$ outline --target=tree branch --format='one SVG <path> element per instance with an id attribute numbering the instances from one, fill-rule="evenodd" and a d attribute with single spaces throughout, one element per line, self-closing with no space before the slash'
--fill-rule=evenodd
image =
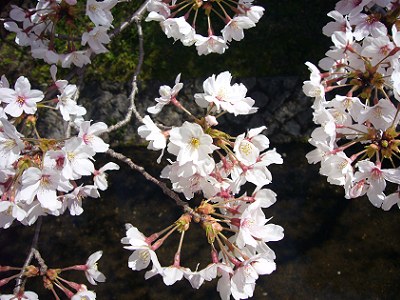
<path id="1" fill-rule="evenodd" d="M 26 278 L 24 278 L 24 275 L 26 267 L 30 264 L 34 256 L 36 257 L 36 252 L 37 252 L 39 237 L 40 232 L 42 223 L 42 218 L 43 217 L 39 216 L 36 223 L 34 236 L 32 242 L 29 254 L 28 255 L 21 270 L 19 275 L 16 280 L 16 286 L 15 284 L 14 294 L 17 295 L 20 290 L 23 289 L 26 281 Z"/>
<path id="2" fill-rule="evenodd" d="M 130 107 L 129 105 L 128 111 L 124 119 L 109 127 L 106 132 L 108 133 L 116 130 L 128 124 L 132 117 L 132 113 L 134 113 L 137 119 L 142 123 L 142 117 L 138 112 L 136 108 L 135 102 L 135 98 L 138 91 L 137 84 L 137 78 L 141 70 L 143 64 L 144 56 L 143 35 L 140 18 L 139 17 L 135 19 L 137 26 L 138 32 L 139 52 L 139 56 L 137 65 L 132 79 L 132 89 L 129 97 L 130 103 Z"/>
<path id="3" fill-rule="evenodd" d="M 183 207 L 184 211 L 189 213 L 193 213 L 193 211 L 185 201 L 181 200 L 177 194 L 166 186 L 166 184 L 160 181 L 148 173 L 143 167 L 136 164 L 129 158 L 122 154 L 114 151 L 115 150 L 109 149 L 107 152 L 110 156 L 119 160 L 125 163 L 133 170 L 135 170 L 141 173 L 145 178 L 146 179 L 154 183 L 160 187 L 164 193 L 175 201 L 177 205 Z"/>

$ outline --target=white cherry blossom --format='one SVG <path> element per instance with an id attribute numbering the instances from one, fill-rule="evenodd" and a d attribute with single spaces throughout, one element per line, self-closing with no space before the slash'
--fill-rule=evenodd
<path id="1" fill-rule="evenodd" d="M 188 162 L 192 162 L 197 165 L 201 164 L 204 160 L 208 159 L 209 155 L 215 150 L 219 147 L 214 146 L 212 137 L 204 132 L 200 125 L 193 123 L 185 121 L 181 127 L 175 127 L 170 130 L 170 134 L 169 143 L 167 148 L 168 152 L 169 152 L 177 156 L 177 160 L 180 166 Z"/>
<path id="2" fill-rule="evenodd" d="M 0 88 L 0 98 L 2 102 L 8 103 L 4 110 L 8 114 L 14 117 L 18 117 L 24 112 L 28 114 L 34 114 L 37 109 L 36 103 L 40 101 L 45 97 L 42 91 L 34 89 L 31 89 L 31 85 L 29 81 L 26 77 L 20 76 L 17 80 L 14 86 L 14 89 L 6 88 Z"/>

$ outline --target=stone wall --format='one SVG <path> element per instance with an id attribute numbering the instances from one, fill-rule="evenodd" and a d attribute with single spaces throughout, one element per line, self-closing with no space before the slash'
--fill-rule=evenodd
<path id="1" fill-rule="evenodd" d="M 229 128 L 229 132 L 233 134 L 239 134 L 248 129 L 263 125 L 267 126 L 267 134 L 272 143 L 285 143 L 295 140 L 306 140 L 314 127 L 312 122 L 311 99 L 306 97 L 302 92 L 302 80 L 298 77 L 275 77 L 247 78 L 236 81 L 244 83 L 248 90 L 247 95 L 251 97 L 256 101 L 256 106 L 260 108 L 256 114 L 235 117 L 228 114 L 219 119 L 222 129 Z M 129 106 L 128 96 L 130 92 L 129 84 L 87 82 L 82 88 L 79 100 L 81 104 L 85 106 L 88 112 L 84 119 L 98 121 L 102 121 L 112 125 L 123 118 Z M 161 85 L 173 85 L 175 82 L 166 82 L 152 81 L 139 83 L 139 93 L 136 99 L 137 108 L 143 116 L 146 108 L 155 104 L 154 98 L 159 96 L 158 90 Z M 121 145 L 130 145 L 144 142 L 137 136 L 136 129 L 140 124 L 134 118 L 129 125 L 106 138 L 112 146 Z M 191 111 L 201 114 L 201 111 L 194 102 L 193 95 L 203 91 L 202 87 L 203 79 L 183 81 L 184 87 L 179 94 L 179 100 Z M 174 106 L 167 106 L 157 115 L 158 121 L 168 125 L 180 124 L 185 117 L 182 113 L 177 111 Z M 52 124 L 59 123 L 54 115 L 50 119 Z"/>

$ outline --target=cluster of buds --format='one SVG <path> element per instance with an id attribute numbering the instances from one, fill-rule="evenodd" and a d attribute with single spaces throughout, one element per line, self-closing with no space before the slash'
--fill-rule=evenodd
<path id="1" fill-rule="evenodd" d="M 105 282 L 106 278 L 98 269 L 97 262 L 102 257 L 102 251 L 98 251 L 90 255 L 86 263 L 82 265 L 78 265 L 62 268 L 48 268 L 37 249 L 33 249 L 33 254 L 38 262 L 38 266 L 32 264 L 21 268 L 8 266 L 0 266 L 0 272 L 18 271 L 18 273 L 7 277 L 0 280 L 0 288 L 14 279 L 19 280 L 20 282 L 15 289 L 13 294 L 0 294 L 0 300 L 20 299 L 35 300 L 39 299 L 38 295 L 34 292 L 24 290 L 28 280 L 37 277 L 42 277 L 44 288 L 50 291 L 55 299 L 60 299 L 57 293 L 56 287 L 69 299 L 76 300 L 92 300 L 96 299 L 96 293 L 87 289 L 86 285 L 68 280 L 60 276 L 63 272 L 72 270 L 84 272 L 87 279 L 92 285 L 97 285 L 97 282 Z"/>
<path id="2" fill-rule="evenodd" d="M 4 27 L 9 31 L 16 33 L 15 41 L 18 45 L 30 47 L 33 58 L 43 59 L 47 64 L 58 64 L 67 69 L 72 65 L 80 67 L 89 63 L 91 53 L 103 53 L 109 51 L 103 46 L 111 42 L 107 32 L 112 25 L 113 17 L 110 10 L 118 3 L 118 0 L 106 0 L 102 1 L 90 0 L 86 0 L 86 5 L 82 1 L 70 0 L 38 0 L 35 8 L 25 8 L 14 6 L 10 12 L 10 20 L 4 23 Z M 90 20 L 84 21 L 86 25 L 83 33 L 81 27 L 77 25 L 77 18 L 84 14 Z M 64 34 L 67 27 L 67 35 Z"/>
<path id="3" fill-rule="evenodd" d="M 251 98 L 246 96 L 247 90 L 243 84 L 231 84 L 232 77 L 229 72 L 213 75 L 204 81 L 203 86 L 204 92 L 195 94 L 194 98 L 197 104 L 206 111 L 204 116 L 197 117 L 187 110 L 178 99 L 178 94 L 183 85 L 178 74 L 174 87 L 164 86 L 160 88 L 161 97 L 155 99 L 158 104 L 148 108 L 148 112 L 155 114 L 159 113 L 165 105 L 171 104 L 187 113 L 191 121 L 185 121 L 181 126 L 169 128 L 154 123 L 148 115 L 143 120 L 144 124 L 138 128 L 139 134 L 149 142 L 148 149 L 167 151 L 177 159 L 169 159 L 169 164 L 162 171 L 162 177 L 170 180 L 174 191 L 182 193 L 187 200 L 196 201 L 198 195 L 203 199 L 199 205 L 193 209 L 185 201 L 184 213 L 174 224 L 162 231 L 146 237 L 135 227 L 128 223 L 126 237 L 121 240 L 126 249 L 134 251 L 128 262 L 128 266 L 134 270 L 145 269 L 152 261 L 152 269 L 145 274 L 146 279 L 157 274 L 161 275 L 165 284 L 169 285 L 185 277 L 194 288 L 199 288 L 203 282 L 219 277 L 218 288 L 222 299 L 229 299 L 231 294 L 236 300 L 252 297 L 258 275 L 269 274 L 275 270 L 275 253 L 267 246 L 267 242 L 283 239 L 283 227 L 269 223 L 262 210 L 276 202 L 276 195 L 272 190 L 264 188 L 273 178 L 267 167 L 272 164 L 282 164 L 282 159 L 275 149 L 269 149 L 269 140 L 262 132 L 266 126 L 252 129 L 235 137 L 215 128 L 218 123 L 217 118 L 225 113 L 244 115 L 256 112 L 255 101 Z M 199 270 L 193 271 L 181 265 L 180 257 L 184 236 L 192 223 L 197 223 L 204 229 L 211 252 L 210 264 Z M 172 265 L 165 267 L 161 266 L 155 252 L 174 231 L 180 232 L 181 238 Z M 242 191 L 245 183 L 255 186 L 253 192 L 249 195 Z"/>
<path id="4" fill-rule="evenodd" d="M 96 198 L 100 196 L 98 190 L 104 190 L 108 188 L 106 171 L 120 169 L 116 163 L 109 162 L 96 171 L 93 161 L 93 156 L 97 153 L 107 152 L 109 146 L 98 136 L 107 130 L 107 125 L 101 122 L 91 124 L 91 121 L 85 121 L 82 116 L 86 113 L 85 108 L 77 104 L 76 100 L 78 94 L 77 87 L 64 80 L 55 80 L 56 68 L 51 68 L 54 81 L 54 87 L 58 92 L 55 98 L 46 100 L 45 94 L 39 90 L 32 89 L 28 79 L 22 76 L 18 78 L 12 89 L 4 75 L 0 84 L 0 153 L 2 158 L 0 162 L 0 227 L 8 228 L 15 219 L 25 225 L 32 225 L 39 216 L 49 214 L 58 216 L 68 209 L 71 215 L 79 215 L 83 212 L 82 200 L 88 196 Z M 69 122 L 70 131 L 76 134 L 58 138 L 42 137 L 39 133 L 36 126 L 36 113 L 38 109 L 52 109 L 60 112 L 64 120 Z M 93 184 L 80 185 L 79 180 L 84 176 L 92 176 Z"/>
<path id="5" fill-rule="evenodd" d="M 400 36 L 399 27 L 400 1 L 381 0 L 347 1 L 341 0 L 328 15 L 334 19 L 323 28 L 324 34 L 331 37 L 334 46 L 326 53 L 326 57 L 319 62 L 322 72 L 311 63 L 307 63 L 311 73 L 310 80 L 304 82 L 303 90 L 306 95 L 315 98 L 313 120 L 319 126 L 312 133 L 310 143 L 317 148 L 306 155 L 308 162 L 321 164 L 320 173 L 326 176 L 329 183 L 344 186 L 346 198 L 355 198 L 366 194 L 370 202 L 377 207 L 388 210 L 396 203 L 400 206 L 400 177 L 399 158 L 400 132 L 398 128 L 399 121 L 400 81 Z"/>
<path id="6" fill-rule="evenodd" d="M 165 1 L 159 0 L 151 0 L 147 6 L 149 13 L 145 21 L 156 21 L 160 22 L 161 27 L 168 38 L 181 41 L 183 45 L 188 46 L 195 45 L 199 55 L 214 53 L 223 54 L 228 47 L 228 45 L 232 40 L 239 41 L 244 38 L 244 30 L 254 27 L 264 13 L 264 8 L 252 4 L 253 0 L 225 0 L 211 1 L 195 0 L 185 1 L 181 0 L 175 1 L 169 0 Z"/>

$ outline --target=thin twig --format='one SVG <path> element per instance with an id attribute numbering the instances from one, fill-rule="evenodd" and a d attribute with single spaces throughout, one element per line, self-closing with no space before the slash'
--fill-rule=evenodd
<path id="1" fill-rule="evenodd" d="M 146 11 L 147 4 L 152 0 L 146 0 L 137 11 L 134 12 L 131 17 L 121 24 L 116 28 L 115 28 L 113 32 L 109 35 L 110 39 L 117 35 L 125 29 L 131 24 L 134 22 L 137 22 L 137 20 L 142 18 L 142 16 Z"/>
<path id="2" fill-rule="evenodd" d="M 35 231 L 34 236 L 32 240 L 30 251 L 26 259 L 18 277 L 16 280 L 16 286 L 15 284 L 14 294 L 18 294 L 19 290 L 24 287 L 26 279 L 24 276 L 25 271 L 26 267 L 30 264 L 35 254 L 35 252 L 38 247 L 39 236 L 41 228 L 42 222 L 42 218 L 43 217 L 39 216 L 36 222 Z"/>
<path id="3" fill-rule="evenodd" d="M 177 194 L 167 187 L 166 184 L 160 181 L 148 173 L 143 167 L 136 164 L 129 158 L 122 154 L 114 151 L 115 150 L 109 149 L 107 152 L 110 156 L 119 160 L 127 164 L 130 168 L 139 172 L 148 180 L 154 183 L 160 187 L 164 193 L 175 201 L 177 205 L 183 207 L 184 211 L 189 213 L 193 213 L 192 209 L 191 209 L 187 203 L 179 198 L 178 194 Z"/>
<path id="4" fill-rule="evenodd" d="M 46 274 L 48 268 L 45 262 L 41 256 L 40 252 L 37 249 L 33 248 L 33 253 L 40 266 L 40 275 L 42 275 Z"/>
<path id="5" fill-rule="evenodd" d="M 132 89 L 129 97 L 130 103 L 130 107 L 129 105 L 128 111 L 124 119 L 109 127 L 106 132 L 108 133 L 116 130 L 128 124 L 132 117 L 132 112 L 141 123 L 143 118 L 141 116 L 138 112 L 136 108 L 135 102 L 135 98 L 138 91 L 137 84 L 137 78 L 141 70 L 144 58 L 143 35 L 141 24 L 141 20 L 137 16 L 136 21 L 138 33 L 139 51 L 139 56 L 138 61 L 132 80 Z"/>

